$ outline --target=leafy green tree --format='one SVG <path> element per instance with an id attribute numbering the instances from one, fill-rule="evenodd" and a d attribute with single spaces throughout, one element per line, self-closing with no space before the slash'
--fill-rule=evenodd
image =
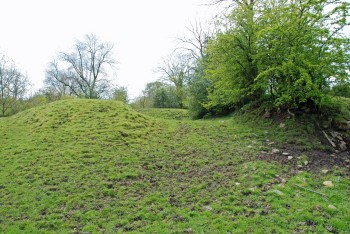
<path id="1" fill-rule="evenodd" d="M 126 87 L 120 86 L 122 87 L 118 87 L 114 88 L 112 96 L 113 101 L 114 100 L 121 101 L 125 103 L 128 103 L 129 99 L 128 101 L 128 91 Z"/>
<path id="2" fill-rule="evenodd" d="M 162 89 L 157 90 L 154 97 L 154 107 L 159 108 L 165 108 L 170 106 L 168 106 L 169 102 L 169 99 L 168 94 L 165 88 L 160 88 Z"/>
<path id="3" fill-rule="evenodd" d="M 278 106 L 297 107 L 301 105 L 309 104 L 316 105 L 320 104 L 327 90 L 334 79 L 338 82 L 343 82 L 349 78 L 349 39 L 344 36 L 341 32 L 347 23 L 349 3 L 338 1 L 328 1 L 321 0 L 317 1 L 272 1 L 273 5 L 269 1 L 265 8 L 262 20 L 265 23 L 259 32 L 259 37 L 258 52 L 255 58 L 258 64 L 259 70 L 259 74 L 256 79 L 259 88 L 264 88 L 274 102 Z"/>
<path id="4" fill-rule="evenodd" d="M 258 99 L 263 91 L 254 87 L 254 81 L 258 74 L 258 68 L 254 57 L 257 51 L 257 34 L 259 26 L 259 19 L 255 1 L 237 1 L 233 10 L 227 19 L 229 25 L 224 25 L 227 29 L 219 31 L 213 39 L 209 42 L 208 51 L 208 61 L 206 69 L 206 77 L 211 80 L 213 85 L 210 89 L 209 96 L 209 101 L 205 107 L 212 108 L 216 106 L 227 106 L 227 108 L 237 105 L 242 105 L 252 100 Z"/>
<path id="5" fill-rule="evenodd" d="M 333 86 L 331 90 L 331 94 L 335 96 L 338 96 L 350 98 L 350 83 L 344 82 L 340 83 L 339 83 Z"/>
<path id="6" fill-rule="evenodd" d="M 179 101 L 178 103 L 176 92 L 176 88 L 172 86 L 164 86 L 157 90 L 153 99 L 153 106 L 157 108 L 180 108 Z"/>
<path id="7" fill-rule="evenodd" d="M 343 30 L 348 24 L 349 12 L 349 3 L 345 1 L 308 0 L 296 1 L 263 0 L 259 1 L 252 0 L 232 1 L 233 10 L 221 27 L 222 28 L 210 42 L 207 50 L 208 56 L 207 65 L 205 69 L 205 76 L 213 83 L 209 89 L 207 108 L 212 108 L 225 106 L 229 108 L 236 107 L 267 97 L 277 106 L 287 108 L 305 105 L 319 106 L 325 96 L 325 91 L 329 90 L 330 85 L 334 79 L 340 82 L 346 82 L 349 78 L 349 54 L 349 38 L 343 34 Z"/>
<path id="8" fill-rule="evenodd" d="M 164 87 L 166 86 L 163 82 L 157 81 L 153 82 L 151 82 L 147 83 L 145 88 L 143 92 L 145 97 L 149 100 L 149 104 L 150 106 L 154 106 L 154 99 L 158 91 L 159 90 Z"/>
<path id="9" fill-rule="evenodd" d="M 211 86 L 211 82 L 207 79 L 204 76 L 205 63 L 204 60 L 199 60 L 199 61 L 196 68 L 194 73 L 189 82 L 188 95 L 188 101 L 190 116 L 195 119 L 201 118 L 210 112 L 211 111 L 204 107 L 204 103 L 208 103 L 208 90 Z"/>
<path id="10" fill-rule="evenodd" d="M 143 90 L 141 95 L 135 99 L 134 100 L 132 104 L 137 107 L 146 108 L 146 107 L 165 108 L 180 108 L 179 104 L 175 86 L 160 81 L 157 81 L 153 82 L 147 83 L 145 89 Z"/>
<path id="11" fill-rule="evenodd" d="M 187 54 L 179 53 L 170 55 L 167 59 L 163 59 L 163 63 L 157 68 L 158 72 L 162 75 L 162 79 L 166 82 L 175 87 L 175 93 L 179 108 L 184 108 L 185 106 L 186 92 L 186 88 L 192 67 L 189 61 L 190 59 Z"/>

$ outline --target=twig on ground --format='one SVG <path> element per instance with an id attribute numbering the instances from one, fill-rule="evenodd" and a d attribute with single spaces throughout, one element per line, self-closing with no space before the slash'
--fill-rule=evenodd
<path id="1" fill-rule="evenodd" d="M 291 112 L 290 111 L 288 107 L 287 111 L 290 116 L 292 116 L 293 119 L 295 116 L 295 114 Z"/>
<path id="2" fill-rule="evenodd" d="M 319 192 L 309 189 L 308 189 L 296 184 L 294 184 L 296 187 L 301 188 L 307 191 L 315 193 L 325 197 L 329 198 L 329 196 L 325 194 Z"/>
<path id="3" fill-rule="evenodd" d="M 334 148 L 336 148 L 336 145 L 335 144 L 326 133 L 325 131 L 322 131 L 324 135 L 329 142 L 332 146 Z"/>

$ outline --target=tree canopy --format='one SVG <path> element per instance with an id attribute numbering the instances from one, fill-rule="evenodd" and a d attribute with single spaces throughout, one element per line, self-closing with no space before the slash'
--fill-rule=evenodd
<path id="1" fill-rule="evenodd" d="M 212 85 L 209 90 L 209 101 L 205 104 L 207 108 L 211 108 L 222 105 L 229 107 L 240 106 L 250 102 L 264 98 L 270 100 L 276 107 L 298 107 L 304 105 L 319 105 L 323 100 L 327 91 L 336 83 L 349 80 L 349 38 L 344 35 L 343 30 L 348 25 L 349 9 L 349 3 L 342 1 L 309 0 L 295 1 L 263 0 L 257 1 L 234 1 L 233 8 L 222 24 L 215 37 L 211 40 L 207 51 L 209 56 L 204 76 L 211 81 Z"/>

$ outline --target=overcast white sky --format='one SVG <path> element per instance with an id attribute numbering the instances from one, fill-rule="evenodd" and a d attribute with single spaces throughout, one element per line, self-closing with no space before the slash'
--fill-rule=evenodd
<path id="1" fill-rule="evenodd" d="M 82 39 L 85 34 L 94 33 L 103 40 L 114 43 L 115 58 L 119 63 L 116 84 L 128 87 L 130 96 L 134 97 L 140 93 L 146 83 L 157 80 L 159 76 L 153 72 L 163 57 L 172 52 L 175 46 L 174 37 L 184 35 L 186 31 L 185 27 L 196 18 L 206 20 L 210 19 L 219 10 L 215 7 L 202 6 L 210 1 L 208 0 L 136 0 L 131 1 L 109 0 L 2 0 L 0 19 L 1 24 L 0 51 L 12 58 L 20 69 L 26 72 L 34 85 L 34 89 L 40 88 L 45 75 L 45 70 L 48 63 L 59 51 L 67 51 L 74 43 L 74 39 Z"/>

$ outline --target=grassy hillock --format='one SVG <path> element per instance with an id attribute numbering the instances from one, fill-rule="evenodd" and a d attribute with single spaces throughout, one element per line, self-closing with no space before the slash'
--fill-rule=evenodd
<path id="1" fill-rule="evenodd" d="M 340 165 L 327 162 L 340 157 L 329 152 L 320 151 L 320 143 L 308 131 L 291 120 L 283 126 L 277 126 L 265 121 L 246 122 L 240 117 L 193 121 L 182 117 L 178 120 L 165 118 L 162 112 L 157 119 L 157 109 L 142 114 L 119 102 L 94 100 L 64 100 L 28 110 L 11 117 L 0 119 L 0 233 L 224 233 L 300 233 L 304 232 L 323 233 L 350 233 L 350 199 L 348 192 L 350 184 L 345 161 Z M 333 187 L 324 186 L 323 181 L 332 181 Z M 318 167 L 312 166 L 324 159 Z M 286 153 L 294 158 L 288 160 Z"/>

